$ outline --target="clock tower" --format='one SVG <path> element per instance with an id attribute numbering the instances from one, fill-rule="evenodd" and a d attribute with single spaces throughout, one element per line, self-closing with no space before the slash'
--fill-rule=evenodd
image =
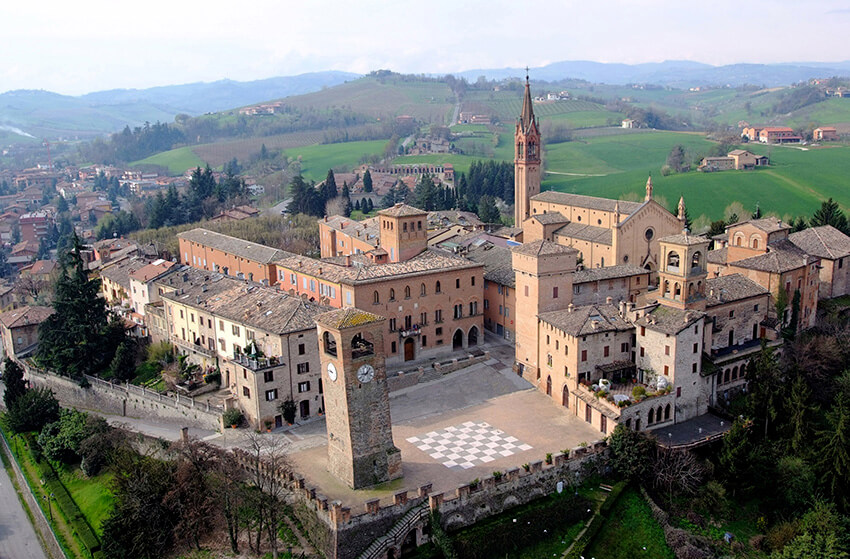
<path id="1" fill-rule="evenodd" d="M 316 316 L 320 349 L 328 442 L 328 471 L 354 489 L 368 487 L 402 477 L 401 452 L 393 443 L 388 390 L 386 375 L 383 335 L 386 319 L 380 316 L 354 308 L 343 308 Z"/>

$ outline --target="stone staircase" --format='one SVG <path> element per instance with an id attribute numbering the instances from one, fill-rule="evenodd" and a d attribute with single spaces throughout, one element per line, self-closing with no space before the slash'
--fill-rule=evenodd
<path id="1" fill-rule="evenodd" d="M 362 553 L 358 557 L 358 559 L 379 559 L 385 557 L 387 552 L 390 548 L 397 547 L 403 543 L 404 539 L 415 526 L 421 522 L 427 521 L 430 511 L 427 500 L 419 505 L 412 508 L 399 519 L 390 529 L 386 534 L 378 538 Z"/>

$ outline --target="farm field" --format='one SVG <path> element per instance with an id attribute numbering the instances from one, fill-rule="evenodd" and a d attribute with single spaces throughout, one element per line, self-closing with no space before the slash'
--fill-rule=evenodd
<path id="1" fill-rule="evenodd" d="M 772 167 L 749 172 L 731 171 L 715 173 L 692 172 L 664 177 L 659 173 L 672 146 L 680 144 L 697 153 L 706 153 L 714 145 L 700 135 L 670 132 L 649 132 L 640 134 L 588 138 L 584 144 L 573 142 L 551 146 L 548 151 L 548 166 L 543 185 L 544 189 L 615 198 L 631 195 L 642 199 L 647 176 L 652 173 L 656 197 L 665 200 L 671 207 L 683 194 L 693 220 L 703 214 L 712 219 L 720 219 L 726 207 L 733 201 L 741 202 L 748 209 L 759 205 L 765 213 L 774 213 L 782 217 L 810 216 L 826 198 L 833 197 L 843 208 L 850 208 L 850 193 L 845 186 L 845 178 L 850 172 L 850 146 L 836 146 L 803 150 L 797 148 L 755 145 L 747 146 L 754 152 L 766 155 L 770 152 Z M 602 176 L 576 176 L 582 174 Z M 557 173 L 576 173 L 571 175 Z"/>
<path id="2" fill-rule="evenodd" d="M 329 168 L 344 168 L 348 170 L 353 169 L 358 163 L 363 155 L 381 154 L 388 143 L 384 140 L 353 142 L 333 144 L 303 146 L 284 150 L 287 156 L 295 158 L 300 158 L 302 174 L 305 179 L 319 181 L 324 179 Z"/>
<path id="3" fill-rule="evenodd" d="M 170 174 L 177 175 L 184 173 L 188 169 L 205 165 L 205 161 L 198 157 L 190 146 L 183 147 L 159 153 L 144 159 L 130 163 L 130 166 L 155 165 L 168 168 Z"/>

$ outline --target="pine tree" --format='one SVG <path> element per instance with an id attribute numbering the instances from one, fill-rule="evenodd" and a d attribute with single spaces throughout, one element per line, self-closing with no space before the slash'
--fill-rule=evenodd
<path id="1" fill-rule="evenodd" d="M 501 219 L 501 215 L 495 204 L 495 200 L 492 196 L 486 195 L 480 198 L 478 209 L 478 217 L 485 223 L 500 223 Z"/>
<path id="2" fill-rule="evenodd" d="M 338 196 L 338 191 L 333 170 L 329 169 L 325 180 L 321 188 L 321 194 L 325 202 L 334 198 Z"/>
<path id="3" fill-rule="evenodd" d="M 426 174 L 421 176 L 414 190 L 414 206 L 425 211 L 432 211 L 437 209 L 437 204 L 439 193 L 430 175 Z"/>
<path id="4" fill-rule="evenodd" d="M 848 499 L 848 480 L 850 480 L 850 403 L 844 396 L 839 396 L 830 410 L 826 415 L 827 428 L 820 432 L 816 441 L 817 454 L 819 458 L 818 464 L 821 474 L 821 480 L 833 498 L 840 504 L 845 505 Z"/>
<path id="5" fill-rule="evenodd" d="M 4 403 L 7 410 L 12 409 L 13 404 L 27 391 L 26 383 L 23 379 L 23 370 L 17 362 L 7 357 L 4 359 L 4 368 L 3 381 L 5 385 L 4 399 Z"/>
<path id="6" fill-rule="evenodd" d="M 363 177 L 363 184 L 364 192 L 369 193 L 373 192 L 373 184 L 371 175 L 370 170 L 367 169 Z"/>
<path id="7" fill-rule="evenodd" d="M 100 295 L 100 280 L 96 278 L 89 279 L 81 254 L 80 240 L 74 235 L 74 247 L 67 262 L 63 262 L 61 274 L 55 286 L 53 306 L 55 312 L 42 323 L 39 329 L 39 345 L 36 357 L 39 363 L 59 374 L 82 380 L 84 374 L 94 374 L 104 369 L 113 358 L 116 348 L 125 339 L 123 324 L 108 312 L 105 301 Z"/>
<path id="8" fill-rule="evenodd" d="M 825 225 L 830 225 L 847 235 L 850 234 L 850 226 L 848 226 L 848 220 L 837 204 L 831 197 L 828 200 L 823 202 L 821 208 L 814 213 L 810 223 L 811 228 Z"/>

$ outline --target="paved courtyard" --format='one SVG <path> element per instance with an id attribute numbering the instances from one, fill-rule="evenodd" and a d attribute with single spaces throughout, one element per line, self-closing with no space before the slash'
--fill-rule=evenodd
<path id="1" fill-rule="evenodd" d="M 313 423 L 287 432 L 293 447 L 291 458 L 293 465 L 319 493 L 333 500 L 339 500 L 359 513 L 366 499 L 381 498 L 383 504 L 390 504 L 394 492 L 407 488 L 413 496 L 419 486 L 432 483 L 434 492 L 453 492 L 457 486 L 491 475 L 493 471 L 504 471 L 543 459 L 547 453 L 554 453 L 599 439 L 600 434 L 584 422 L 570 414 L 511 372 L 504 360 L 494 359 L 445 376 L 436 381 L 419 385 L 391 394 L 394 442 L 402 454 L 404 478 L 373 489 L 353 491 L 330 475 L 326 470 L 327 456 L 324 423 Z"/>

